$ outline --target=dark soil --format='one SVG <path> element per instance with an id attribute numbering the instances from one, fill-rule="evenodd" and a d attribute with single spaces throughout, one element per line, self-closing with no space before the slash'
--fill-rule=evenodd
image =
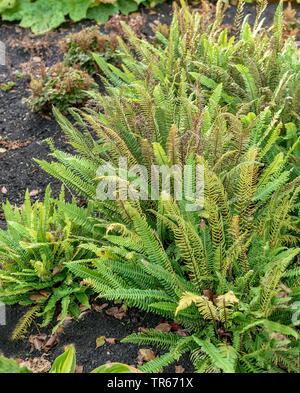
<path id="1" fill-rule="evenodd" d="M 52 117 L 30 112 L 25 102 L 25 98 L 29 96 L 28 85 L 30 78 L 18 75 L 22 64 L 31 61 L 39 63 L 43 61 L 48 67 L 61 59 L 62 55 L 58 43 L 63 36 L 73 31 L 78 31 L 92 24 L 92 22 L 86 22 L 75 24 L 68 23 L 56 31 L 41 37 L 35 37 L 26 29 L 22 29 L 11 23 L 0 22 L 0 40 L 6 44 L 7 50 L 7 67 L 0 66 L 0 83 L 14 80 L 15 86 L 9 91 L 0 91 L 0 149 L 2 141 L 14 141 L 21 147 L 0 152 L 0 204 L 7 198 L 13 203 L 22 205 L 25 190 L 38 190 L 37 198 L 42 198 L 46 186 L 51 183 L 54 194 L 58 193 L 60 186 L 59 182 L 46 175 L 33 160 L 33 158 L 46 159 L 49 153 L 45 139 L 52 138 L 54 142 L 59 148 L 66 149 L 67 145 L 64 137 L 56 123 Z M 90 312 L 79 322 L 74 322 L 69 325 L 61 336 L 59 344 L 46 355 L 51 360 L 61 353 L 65 345 L 74 343 L 76 347 L 78 364 L 84 366 L 84 371 L 88 372 L 95 367 L 108 361 L 117 361 L 136 366 L 138 351 L 137 346 L 117 343 L 113 345 L 106 344 L 99 349 L 95 349 L 96 338 L 100 336 L 120 339 L 135 331 L 140 327 L 154 327 L 160 322 L 160 318 L 152 315 L 145 315 L 131 310 L 125 318 L 121 321 L 102 313 Z M 40 352 L 31 350 L 31 346 L 27 339 L 15 342 L 10 342 L 10 335 L 18 320 L 24 311 L 22 307 L 7 307 L 7 326 L 0 326 L 0 352 L 9 357 L 16 357 L 24 359 L 29 357 L 42 356 Z M 163 23 L 170 23 L 172 11 L 170 2 L 158 6 L 155 11 L 140 10 L 146 21 L 140 32 L 146 36 L 152 35 L 151 24 L 158 19 Z M 271 3 L 265 13 L 266 23 L 270 23 L 273 18 L 276 5 Z M 224 24 L 231 24 L 234 17 L 234 6 L 227 10 Z M 250 23 L 254 17 L 254 4 L 246 4 L 245 13 L 250 13 Z M 192 367 L 187 360 L 178 362 L 188 371 L 192 371 Z M 0 209 L 0 228 L 5 226 L 2 213 Z M 39 333 L 38 327 L 34 326 L 29 334 L 35 334 Z M 174 373 L 174 365 L 169 367 L 166 371 Z"/>
<path id="2" fill-rule="evenodd" d="M 161 321 L 160 317 L 150 314 L 143 314 L 131 309 L 127 316 L 120 320 L 106 314 L 105 311 L 98 312 L 90 311 L 79 321 L 75 321 L 70 323 L 59 337 L 59 343 L 46 354 L 44 354 L 45 358 L 52 362 L 54 358 L 61 354 L 65 346 L 69 344 L 74 344 L 76 348 L 77 364 L 84 367 L 84 372 L 88 372 L 100 365 L 109 362 L 120 362 L 137 366 L 138 351 L 138 347 L 135 345 L 119 343 L 121 339 L 136 331 L 141 327 L 145 328 L 157 326 Z M 34 325 L 24 340 L 16 341 L 11 341 L 10 337 L 14 329 L 17 322 L 24 312 L 24 307 L 15 306 L 6 308 L 6 326 L 0 326 L 0 350 L 5 356 L 17 358 L 24 360 L 42 356 L 44 353 L 33 349 L 27 338 L 31 335 L 39 334 L 38 326 Z M 165 372 L 175 372 L 175 365 L 180 365 L 184 368 L 186 372 L 192 372 L 193 368 L 188 359 L 184 358 L 177 363 L 168 367 Z M 96 349 L 96 339 L 100 336 L 117 339 L 115 344 L 106 344 Z M 43 333 L 50 334 L 50 329 L 43 329 Z M 158 350 L 153 349 L 156 355 L 160 354 Z"/>

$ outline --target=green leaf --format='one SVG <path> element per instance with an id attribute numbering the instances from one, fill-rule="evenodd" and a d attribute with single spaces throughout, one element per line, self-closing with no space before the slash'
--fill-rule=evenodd
<path id="1" fill-rule="evenodd" d="M 75 373 L 76 365 L 76 355 L 75 348 L 73 345 L 69 345 L 71 346 L 66 347 L 65 352 L 61 355 L 56 358 L 49 372 L 52 373 Z"/>
<path id="2" fill-rule="evenodd" d="M 120 12 L 125 15 L 127 15 L 132 12 L 136 11 L 138 9 L 138 5 L 136 1 L 132 0 L 118 0 L 118 4 Z"/>
<path id="3" fill-rule="evenodd" d="M 272 321 L 264 319 L 265 320 L 259 320 L 247 325 L 242 329 L 241 333 L 243 333 L 252 328 L 256 326 L 262 326 L 266 328 L 268 330 L 286 335 L 292 336 L 296 339 L 299 339 L 299 335 L 296 330 L 288 326 Z"/>
<path id="4" fill-rule="evenodd" d="M 97 21 L 97 23 L 105 23 L 109 18 L 109 17 L 118 12 L 118 6 L 114 4 L 101 4 L 97 6 L 90 8 L 87 13 L 87 17 L 88 19 L 92 19 Z"/>
<path id="5" fill-rule="evenodd" d="M 63 3 L 55 0 L 40 0 L 33 3 L 28 4 L 24 12 L 20 25 L 22 27 L 31 28 L 34 34 L 42 34 L 47 32 L 61 25 L 65 20 L 64 8 Z"/>
<path id="6" fill-rule="evenodd" d="M 28 369 L 24 367 L 21 367 L 15 360 L 6 358 L 7 357 L 0 356 L 0 374 L 7 373 L 30 373 L 32 372 Z"/>
<path id="7" fill-rule="evenodd" d="M 70 19 L 71 19 L 76 22 L 86 18 L 88 9 L 89 9 L 91 2 L 90 0 L 63 0 L 65 15 L 69 14 Z"/>

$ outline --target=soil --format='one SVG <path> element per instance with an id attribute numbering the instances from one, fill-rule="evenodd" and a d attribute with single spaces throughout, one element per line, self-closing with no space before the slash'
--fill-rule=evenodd
<path id="1" fill-rule="evenodd" d="M 7 66 L 0 66 L 0 83 L 12 81 L 16 84 L 10 91 L 0 91 L 0 204 L 8 198 L 13 204 L 22 205 L 25 190 L 34 191 L 34 198 L 42 198 L 46 186 L 51 183 L 54 195 L 58 194 L 60 187 L 59 182 L 53 179 L 43 172 L 32 158 L 47 159 L 49 151 L 45 140 L 50 137 L 60 149 L 68 149 L 65 138 L 51 115 L 46 116 L 39 113 L 31 113 L 25 102 L 29 94 L 29 77 L 19 73 L 28 62 L 35 63 L 37 67 L 43 62 L 49 66 L 61 60 L 62 55 L 58 42 L 62 37 L 71 32 L 78 31 L 93 24 L 89 21 L 75 24 L 69 23 L 64 25 L 55 31 L 40 37 L 33 36 L 28 29 L 21 29 L 15 23 L 0 22 L 0 40 L 6 44 L 7 52 Z M 61 353 L 66 344 L 74 343 L 76 347 L 78 364 L 84 366 L 84 371 L 88 372 L 95 367 L 108 361 L 123 362 L 132 365 L 137 365 L 138 346 L 118 343 L 111 345 L 107 344 L 95 350 L 96 337 L 101 336 L 120 339 L 135 331 L 140 327 L 154 327 L 162 321 L 156 316 L 139 313 L 134 310 L 130 310 L 127 316 L 120 321 L 102 312 L 98 313 L 91 311 L 80 322 L 72 322 L 61 335 L 59 343 L 45 356 L 51 360 Z M 9 357 L 30 358 L 42 355 L 37 350 L 32 351 L 31 346 L 27 339 L 15 342 L 10 342 L 10 335 L 18 320 L 23 312 L 23 307 L 6 307 L 7 319 L 7 326 L 0 326 L 0 352 Z M 140 32 L 147 37 L 152 34 L 151 26 L 157 19 L 164 23 L 170 23 L 172 12 L 171 1 L 158 6 L 155 10 L 142 9 L 140 14 L 144 19 L 145 23 L 140 28 Z M 270 4 L 265 13 L 266 23 L 270 23 L 274 15 L 276 4 Z M 229 25 L 233 21 L 235 9 L 231 6 L 226 13 L 224 23 Z M 250 23 L 254 18 L 254 4 L 246 4 L 245 9 L 246 14 L 250 13 Z M 187 371 L 192 371 L 192 365 L 185 359 L 179 362 Z M 5 227 L 4 217 L 0 209 L 0 227 Z M 29 334 L 39 334 L 38 326 L 34 326 Z M 174 372 L 174 364 L 164 371 Z M 298 6 L 296 15 L 300 15 Z"/>

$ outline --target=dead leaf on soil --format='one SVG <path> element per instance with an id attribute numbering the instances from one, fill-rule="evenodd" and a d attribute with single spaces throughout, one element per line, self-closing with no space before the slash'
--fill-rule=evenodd
<path id="1" fill-rule="evenodd" d="M 112 307 L 106 310 L 105 311 L 107 315 L 115 317 L 117 319 L 122 320 L 126 314 L 125 310 L 124 309 L 122 305 L 119 309 L 119 307 Z"/>
<path id="2" fill-rule="evenodd" d="M 106 341 L 106 337 L 104 336 L 100 336 L 96 338 L 96 348 L 102 347 L 105 343 Z"/>
<path id="3" fill-rule="evenodd" d="M 83 373 L 84 367 L 81 365 L 77 365 L 75 370 L 75 374 L 76 373 L 80 374 Z"/>
<path id="4" fill-rule="evenodd" d="M 37 189 L 32 189 L 34 190 L 30 191 L 29 195 L 31 196 L 29 197 L 33 197 L 38 195 L 40 191 Z"/>
<path id="5" fill-rule="evenodd" d="M 172 326 L 168 323 L 161 323 L 155 327 L 155 329 L 161 332 L 170 332 L 172 328 Z"/>
<path id="6" fill-rule="evenodd" d="M 57 333 L 53 335 L 48 339 L 43 347 L 43 349 L 46 353 L 47 352 L 59 343 L 59 338 Z"/>
<path id="7" fill-rule="evenodd" d="M 138 364 L 143 364 L 141 363 L 147 362 L 151 360 L 155 359 L 156 356 L 153 350 L 144 348 L 140 348 L 142 349 L 139 349 L 139 352 L 137 360 Z"/>
<path id="8" fill-rule="evenodd" d="M 40 351 L 42 350 L 48 336 L 46 335 L 48 334 L 40 334 L 36 335 L 30 335 L 28 340 L 31 345 L 33 349 Z"/>
<path id="9" fill-rule="evenodd" d="M 115 338 L 105 338 L 105 340 L 108 344 L 113 345 L 115 345 L 117 341 L 117 339 Z"/>
<path id="10" fill-rule="evenodd" d="M 51 367 L 51 362 L 43 357 L 38 357 L 24 361 L 19 363 L 21 367 L 25 367 L 32 371 L 34 373 L 45 373 L 49 371 Z"/>
<path id="11" fill-rule="evenodd" d="M 42 299 L 48 298 L 49 296 L 49 294 L 44 292 L 43 293 L 35 294 L 34 294 L 30 296 L 30 300 L 34 301 L 38 301 Z"/>
<path id="12" fill-rule="evenodd" d="M 92 304 L 92 309 L 97 312 L 101 312 L 102 311 L 106 308 L 108 307 L 108 303 L 105 303 L 101 305 L 97 304 Z"/>
<path id="13" fill-rule="evenodd" d="M 185 367 L 184 369 L 181 365 L 177 365 L 176 367 L 175 365 L 175 373 L 184 373 L 185 371 Z"/>
<path id="14" fill-rule="evenodd" d="M 32 141 L 30 140 L 6 140 L 2 139 L 4 140 L 0 140 L 0 153 L 4 153 L 6 151 L 15 150 L 20 148 L 25 147 L 32 143 Z"/>

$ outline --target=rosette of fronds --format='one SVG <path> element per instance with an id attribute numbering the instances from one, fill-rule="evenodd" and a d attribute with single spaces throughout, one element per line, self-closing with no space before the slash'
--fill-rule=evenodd
<path id="1" fill-rule="evenodd" d="M 64 191 L 62 190 L 59 199 L 52 198 L 50 187 L 48 187 L 45 194 L 45 201 L 31 203 L 29 193 L 26 193 L 24 204 L 21 208 L 14 207 L 8 201 L 3 205 L 4 213 L 8 228 L 0 231 L 0 300 L 5 304 L 19 304 L 30 307 L 18 324 L 13 334 L 13 338 L 17 338 L 24 333 L 31 323 L 34 317 L 42 317 L 42 326 L 48 325 L 54 318 L 56 312 L 60 310 L 59 321 L 55 329 L 64 323 L 65 318 L 69 315 L 76 317 L 80 314 L 79 305 L 89 306 L 87 292 L 67 269 L 63 263 L 78 260 L 82 260 L 91 257 L 91 253 L 77 249 L 79 242 L 78 236 L 88 235 L 92 238 L 94 231 L 95 219 L 91 218 L 93 210 L 90 204 L 85 208 L 81 208 L 76 205 L 75 201 L 68 203 L 64 201 Z"/>

